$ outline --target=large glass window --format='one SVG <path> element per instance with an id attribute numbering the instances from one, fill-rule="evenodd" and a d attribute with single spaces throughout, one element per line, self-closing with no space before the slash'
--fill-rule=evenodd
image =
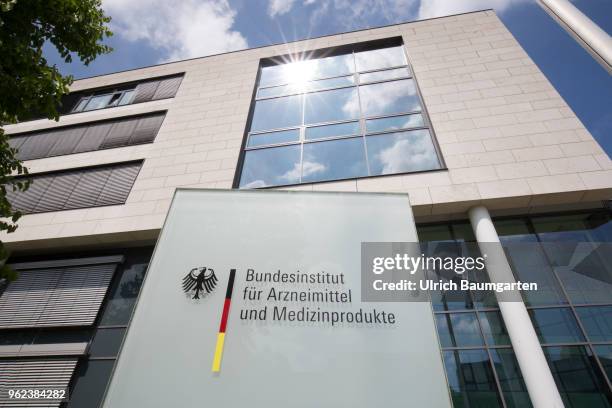
<path id="1" fill-rule="evenodd" d="M 611 254 L 598 244 L 612 242 L 612 213 L 608 210 L 591 211 L 556 215 L 515 217 L 495 220 L 495 226 L 506 251 L 509 261 L 517 279 L 538 283 L 538 292 L 524 292 L 524 298 L 535 330 L 538 335 L 566 407 L 612 407 L 612 397 L 612 291 L 609 286 L 612 282 Z M 503 319 L 496 303 L 486 293 L 469 292 L 432 292 L 432 301 L 451 391 L 455 407 L 501 406 L 494 398 L 501 398 L 506 407 L 522 407 L 531 405 Z M 455 256 L 470 250 L 470 241 L 475 241 L 468 221 L 417 226 L 422 248 L 428 255 Z M 431 278 L 447 280 L 451 278 L 437 274 Z M 475 373 L 479 374 L 481 381 L 474 382 Z"/>
<path id="2" fill-rule="evenodd" d="M 247 141 L 243 156 L 239 188 L 252 188 L 327 181 L 440 169 L 442 165 L 428 120 L 422 108 L 422 103 L 402 46 L 392 46 L 376 49 L 359 48 L 337 55 L 293 61 L 262 67 Z M 279 149 L 278 144 L 288 145 Z"/>

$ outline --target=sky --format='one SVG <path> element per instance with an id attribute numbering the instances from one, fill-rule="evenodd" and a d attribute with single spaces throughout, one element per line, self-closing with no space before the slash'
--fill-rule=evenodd
<path id="1" fill-rule="evenodd" d="M 50 63 L 58 65 L 62 74 L 82 78 L 173 61 L 343 32 L 489 8 L 493 8 L 507 27 L 610 156 L 612 156 L 612 77 L 554 21 L 542 10 L 535 0 L 182 0 L 178 1 L 158 0 L 103 0 L 104 11 L 112 17 L 111 28 L 115 35 L 105 42 L 115 49 L 111 54 L 101 56 L 88 66 L 76 62 L 65 64 L 52 47 L 46 46 L 45 53 Z M 610 34 L 612 30 L 612 0 L 573 0 L 574 5 Z"/>

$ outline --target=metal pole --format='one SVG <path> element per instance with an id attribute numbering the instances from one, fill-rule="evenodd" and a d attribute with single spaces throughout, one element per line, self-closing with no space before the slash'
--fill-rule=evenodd
<path id="1" fill-rule="evenodd" d="M 550 15 L 592 55 L 611 75 L 612 73 L 612 37 L 609 35 L 578 9 L 569 0 L 538 0 L 538 2 L 546 12 Z"/>
<path id="2" fill-rule="evenodd" d="M 524 303 L 520 301 L 497 301 L 505 324 L 530 397 L 534 408 L 563 408 L 564 405 Z M 500 243 L 499 237 L 495 229 L 487 208 L 483 206 L 476 206 L 469 210 L 470 221 L 480 248 L 482 252 L 487 254 L 485 263 L 491 282 L 515 282 L 512 271 Z"/>

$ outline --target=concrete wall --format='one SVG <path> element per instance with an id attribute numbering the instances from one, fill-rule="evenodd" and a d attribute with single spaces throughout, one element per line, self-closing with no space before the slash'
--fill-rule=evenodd
<path id="1" fill-rule="evenodd" d="M 15 233 L 0 237 L 15 249 L 124 242 L 153 239 L 162 225 L 176 187 L 211 188 L 231 188 L 245 128 L 260 59 L 295 52 L 401 35 L 432 121 L 435 133 L 448 169 L 434 172 L 305 185 L 291 188 L 303 190 L 374 191 L 408 192 L 417 217 L 461 215 L 475 203 L 485 203 L 490 209 L 527 211 L 538 206 L 589 203 L 612 198 L 612 163 L 560 96 L 491 10 L 343 34 L 162 65 L 75 81 L 72 90 L 84 89 L 186 71 L 176 98 L 65 116 L 58 123 L 44 119 L 5 127 L 8 134 L 164 109 L 169 111 L 155 142 L 151 144 L 27 161 L 31 173 L 145 158 L 144 164 L 125 205 L 25 215 Z"/>

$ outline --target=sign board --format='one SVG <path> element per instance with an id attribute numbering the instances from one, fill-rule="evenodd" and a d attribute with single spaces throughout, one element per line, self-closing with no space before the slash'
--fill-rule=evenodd
<path id="1" fill-rule="evenodd" d="M 407 194 L 330 193 L 263 191 L 177 190 L 158 242 L 103 405 L 108 408 L 159 407 L 341 407 L 451 407 L 430 302 L 361 302 L 361 242 L 395 242 L 418 241 Z"/>

